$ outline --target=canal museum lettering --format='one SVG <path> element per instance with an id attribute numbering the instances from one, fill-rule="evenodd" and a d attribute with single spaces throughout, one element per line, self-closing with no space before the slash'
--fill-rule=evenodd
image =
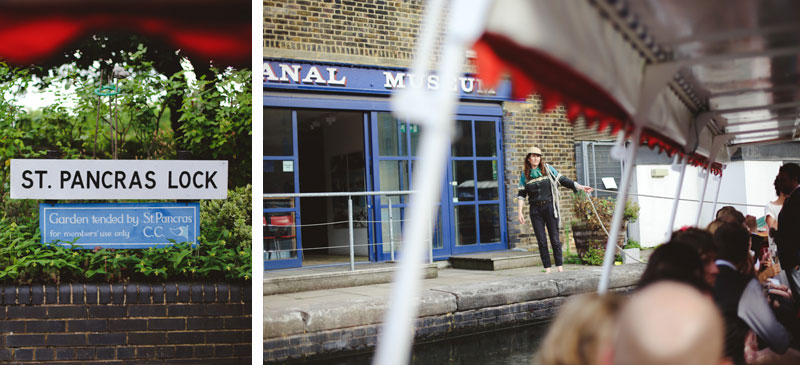
<path id="1" fill-rule="evenodd" d="M 405 88 L 411 85 L 421 85 L 430 90 L 434 90 L 444 86 L 438 75 L 419 76 L 401 69 L 391 69 L 352 65 L 310 63 L 301 61 L 283 61 L 265 60 L 263 78 L 264 88 L 353 93 L 388 94 L 397 89 Z M 487 100 L 493 100 L 497 101 L 508 100 L 510 96 L 510 84 L 506 82 L 501 82 L 496 89 L 486 88 L 481 80 L 469 74 L 460 77 L 448 87 L 454 91 L 458 91 L 462 99 Z"/>
<path id="2" fill-rule="evenodd" d="M 11 199 L 42 199 L 55 200 L 60 199 L 79 200 L 134 199 L 179 199 L 184 200 L 207 199 L 223 199 L 227 197 L 227 161 L 174 161 L 160 160 L 156 161 L 134 160 L 61 160 L 11 159 Z"/>

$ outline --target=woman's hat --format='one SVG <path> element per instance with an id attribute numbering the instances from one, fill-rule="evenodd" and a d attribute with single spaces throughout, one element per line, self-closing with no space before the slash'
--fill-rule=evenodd
<path id="1" fill-rule="evenodd" d="M 537 147 L 529 147 L 527 151 L 528 154 L 537 154 L 541 156 L 542 154 L 541 150 Z"/>

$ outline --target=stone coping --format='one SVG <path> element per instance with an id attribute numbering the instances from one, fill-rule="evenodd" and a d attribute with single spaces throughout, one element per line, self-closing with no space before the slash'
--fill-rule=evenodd
<path id="1" fill-rule="evenodd" d="M 252 302 L 252 289 L 250 283 L 228 283 L 168 282 L 166 283 L 127 283 L 109 284 L 89 283 L 14 285 L 8 285 L 0 286 L 0 304 L 5 306 L 14 305 L 82 304 L 153 304 L 176 303 L 227 303 Z"/>
<path id="2" fill-rule="evenodd" d="M 422 291 L 419 299 L 420 303 L 418 317 L 434 316 L 471 310 L 559 297 L 595 291 L 599 282 L 599 269 L 594 269 L 559 273 L 549 278 L 533 280 L 529 277 L 518 277 L 497 281 L 473 283 L 438 287 Z M 374 324 L 381 322 L 388 305 L 388 297 L 369 297 L 305 305 L 301 304 L 292 307 L 264 310 L 264 339 Z M 635 286 L 646 267 L 642 264 L 615 266 L 611 274 L 609 289 L 623 288 Z"/>

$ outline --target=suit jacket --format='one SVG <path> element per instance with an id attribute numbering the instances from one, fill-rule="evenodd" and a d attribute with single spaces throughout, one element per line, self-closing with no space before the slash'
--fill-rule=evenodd
<path id="1" fill-rule="evenodd" d="M 778 233 L 775 241 L 778 249 L 778 256 L 782 268 L 787 269 L 791 269 L 800 263 L 800 188 L 794 190 L 790 196 L 785 201 L 783 207 L 778 216 Z"/>

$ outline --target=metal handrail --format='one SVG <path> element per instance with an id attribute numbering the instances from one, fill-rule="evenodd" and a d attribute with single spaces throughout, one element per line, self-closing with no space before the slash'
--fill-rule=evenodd
<path id="1" fill-rule="evenodd" d="M 348 224 L 349 236 L 350 258 L 350 270 L 355 271 L 354 247 L 353 210 L 352 201 L 352 197 L 357 196 L 384 196 L 407 195 L 414 193 L 412 190 L 402 190 L 398 191 L 375 191 L 353 192 L 322 192 L 300 193 L 277 193 L 263 194 L 263 199 L 290 198 L 307 198 L 330 197 L 348 197 Z M 391 259 L 394 260 L 394 244 L 392 208 L 392 203 L 389 199 L 389 213 L 390 245 Z M 429 260 L 432 264 L 433 258 L 433 239 L 431 230 L 431 236 L 429 242 Z"/>

